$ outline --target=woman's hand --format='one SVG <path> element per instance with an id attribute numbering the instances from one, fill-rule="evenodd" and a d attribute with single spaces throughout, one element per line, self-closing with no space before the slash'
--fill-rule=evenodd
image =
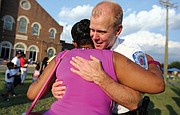
<path id="1" fill-rule="evenodd" d="M 53 83 L 51 91 L 52 91 L 53 96 L 57 99 L 62 99 L 62 98 L 65 93 L 65 91 L 66 87 L 62 85 L 64 83 L 62 81 L 58 81 L 58 79 L 56 79 L 55 83 Z"/>

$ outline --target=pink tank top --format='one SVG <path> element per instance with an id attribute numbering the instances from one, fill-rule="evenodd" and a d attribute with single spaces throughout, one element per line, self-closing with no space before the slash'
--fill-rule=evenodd
<path id="1" fill-rule="evenodd" d="M 111 99 L 99 86 L 92 82 L 89 82 L 76 75 L 69 70 L 72 66 L 70 63 L 71 58 L 76 56 L 80 56 L 86 59 L 89 59 L 90 55 L 92 55 L 99 59 L 102 63 L 103 68 L 106 72 L 108 74 L 115 80 L 116 80 L 116 76 L 113 65 L 112 52 L 113 51 L 107 50 L 102 50 L 92 49 L 88 50 L 78 49 L 74 49 L 70 51 L 69 51 L 60 63 L 57 69 L 56 73 L 57 79 L 62 80 L 66 88 L 65 94 L 64 94 L 62 99 L 57 101 L 52 104 L 50 108 L 45 114 L 46 115 L 97 115 L 110 115 L 111 113 L 111 107 L 112 101 Z M 62 55 L 62 53 L 59 53 L 56 58 L 56 59 Z"/>

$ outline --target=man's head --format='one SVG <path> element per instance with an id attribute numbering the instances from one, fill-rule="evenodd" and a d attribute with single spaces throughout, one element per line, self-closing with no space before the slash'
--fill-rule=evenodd
<path id="1" fill-rule="evenodd" d="M 25 58 L 26 56 L 27 55 L 23 52 L 21 52 L 21 57 Z"/>
<path id="2" fill-rule="evenodd" d="M 113 2 L 104 1 L 102 2 L 101 2 L 95 6 L 92 12 L 90 20 L 90 35 L 94 43 L 96 49 L 110 49 L 113 45 L 115 42 L 115 41 L 121 32 L 122 30 L 122 25 L 123 11 L 120 5 L 117 4 Z"/>
<path id="3" fill-rule="evenodd" d="M 20 50 L 16 52 L 16 57 L 19 58 L 22 56 L 22 51 Z"/>
<path id="4" fill-rule="evenodd" d="M 84 48 L 88 49 L 90 48 L 94 48 L 94 46 L 91 38 L 90 37 L 90 30 L 89 26 L 90 24 L 90 20 L 86 19 L 81 20 L 80 22 L 78 22 L 75 24 L 74 25 L 71 30 L 71 34 L 73 39 L 73 43 L 75 47 L 80 48 Z"/>

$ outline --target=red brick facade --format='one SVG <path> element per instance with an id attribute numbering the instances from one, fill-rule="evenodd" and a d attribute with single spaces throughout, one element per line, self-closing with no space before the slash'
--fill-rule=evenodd
<path id="1" fill-rule="evenodd" d="M 34 61 L 42 61 L 45 56 L 50 57 L 55 54 L 61 51 L 62 50 L 62 46 L 60 42 L 60 36 L 63 30 L 63 27 L 58 24 L 35 0 L 1 0 L 1 10 L 0 19 L 1 17 L 0 26 L 0 57 L 1 59 L 6 58 L 10 60 L 14 57 L 15 53 L 19 50 L 24 51 L 25 55 L 26 53 L 26 58 L 30 59 L 30 57 Z M 50 38 L 50 36 L 51 31 L 52 32 L 52 36 Z M 12 27 L 10 26 L 11 24 L 12 22 Z M 7 23 L 4 22 L 6 21 Z"/>

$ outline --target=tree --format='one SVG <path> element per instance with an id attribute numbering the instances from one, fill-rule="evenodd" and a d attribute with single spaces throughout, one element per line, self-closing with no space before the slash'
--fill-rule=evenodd
<path id="1" fill-rule="evenodd" d="M 168 68 L 176 68 L 180 69 L 180 62 L 178 61 L 177 61 L 170 63 L 168 66 Z"/>

